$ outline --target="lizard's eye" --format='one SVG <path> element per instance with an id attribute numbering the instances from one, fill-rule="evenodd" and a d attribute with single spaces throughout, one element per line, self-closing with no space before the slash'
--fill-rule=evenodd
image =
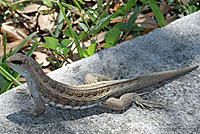
<path id="1" fill-rule="evenodd" d="M 17 60 L 10 61 L 14 64 L 16 64 L 21 65 L 22 63 L 23 62 L 18 60 Z"/>

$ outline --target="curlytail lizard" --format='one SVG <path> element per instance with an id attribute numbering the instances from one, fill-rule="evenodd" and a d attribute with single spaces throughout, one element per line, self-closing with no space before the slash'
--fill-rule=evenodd
<path id="1" fill-rule="evenodd" d="M 49 105 L 57 108 L 66 109 L 81 109 L 90 108 L 96 106 L 100 106 L 111 109 L 116 110 L 123 110 L 128 106 L 134 101 L 141 105 L 150 104 L 152 102 L 145 101 L 135 93 L 131 92 L 151 85 L 152 85 L 164 80 L 174 77 L 178 75 L 192 70 L 197 68 L 199 66 L 194 66 L 176 70 L 172 70 L 164 72 L 159 72 L 145 75 L 134 78 L 118 80 L 110 80 L 103 76 L 97 74 L 95 75 L 87 75 L 90 77 L 89 79 L 86 77 L 90 82 L 97 81 L 96 83 L 92 83 L 83 85 L 69 85 L 58 82 L 52 79 L 43 72 L 38 63 L 31 58 L 22 54 L 16 54 L 7 59 L 7 64 L 13 69 L 26 78 L 29 89 L 31 94 L 32 94 L 33 98 L 36 108 L 29 111 L 29 114 L 37 115 L 42 114 L 45 110 L 45 104 L 49 104 Z M 119 99 L 114 97 L 118 97 L 121 96 Z M 100 82 L 99 80 L 104 80 Z"/>

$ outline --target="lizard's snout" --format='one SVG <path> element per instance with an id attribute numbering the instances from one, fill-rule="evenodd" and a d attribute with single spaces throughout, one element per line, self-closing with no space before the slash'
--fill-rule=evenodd
<path id="1" fill-rule="evenodd" d="M 10 59 L 9 57 L 6 61 L 7 65 L 8 64 L 10 63 Z"/>

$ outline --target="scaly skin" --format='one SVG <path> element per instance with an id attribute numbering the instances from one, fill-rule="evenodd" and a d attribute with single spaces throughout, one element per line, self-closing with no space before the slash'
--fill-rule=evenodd
<path id="1" fill-rule="evenodd" d="M 45 110 L 45 104 L 48 104 L 57 108 L 68 109 L 82 109 L 97 106 L 99 105 L 108 108 L 116 110 L 122 110 L 132 103 L 132 101 L 139 97 L 135 93 L 131 93 L 132 91 L 136 90 L 155 84 L 159 82 L 176 76 L 192 70 L 197 68 L 199 66 L 194 66 L 182 69 L 163 72 L 159 72 L 146 75 L 135 78 L 126 79 L 118 80 L 108 80 L 99 82 L 83 85 L 69 85 L 55 81 L 45 74 L 39 66 L 39 64 L 30 57 L 26 56 L 22 54 L 16 54 L 7 59 L 7 64 L 13 69 L 26 78 L 28 86 L 33 97 L 36 106 L 35 110 L 30 112 L 30 114 L 37 115 L 42 114 Z M 112 98 L 121 96 L 119 99 Z"/>

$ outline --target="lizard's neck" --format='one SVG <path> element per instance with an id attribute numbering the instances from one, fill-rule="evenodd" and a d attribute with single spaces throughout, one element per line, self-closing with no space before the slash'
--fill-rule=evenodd
<path id="1" fill-rule="evenodd" d="M 44 72 L 40 67 L 38 63 L 34 63 L 34 61 L 30 66 L 29 70 L 22 75 L 26 78 L 26 79 L 30 89 L 32 86 L 36 88 L 37 91 L 39 89 L 37 89 L 38 87 L 36 86 L 42 86 L 43 81 L 41 80 L 51 80 L 51 78 L 44 73 Z"/>

